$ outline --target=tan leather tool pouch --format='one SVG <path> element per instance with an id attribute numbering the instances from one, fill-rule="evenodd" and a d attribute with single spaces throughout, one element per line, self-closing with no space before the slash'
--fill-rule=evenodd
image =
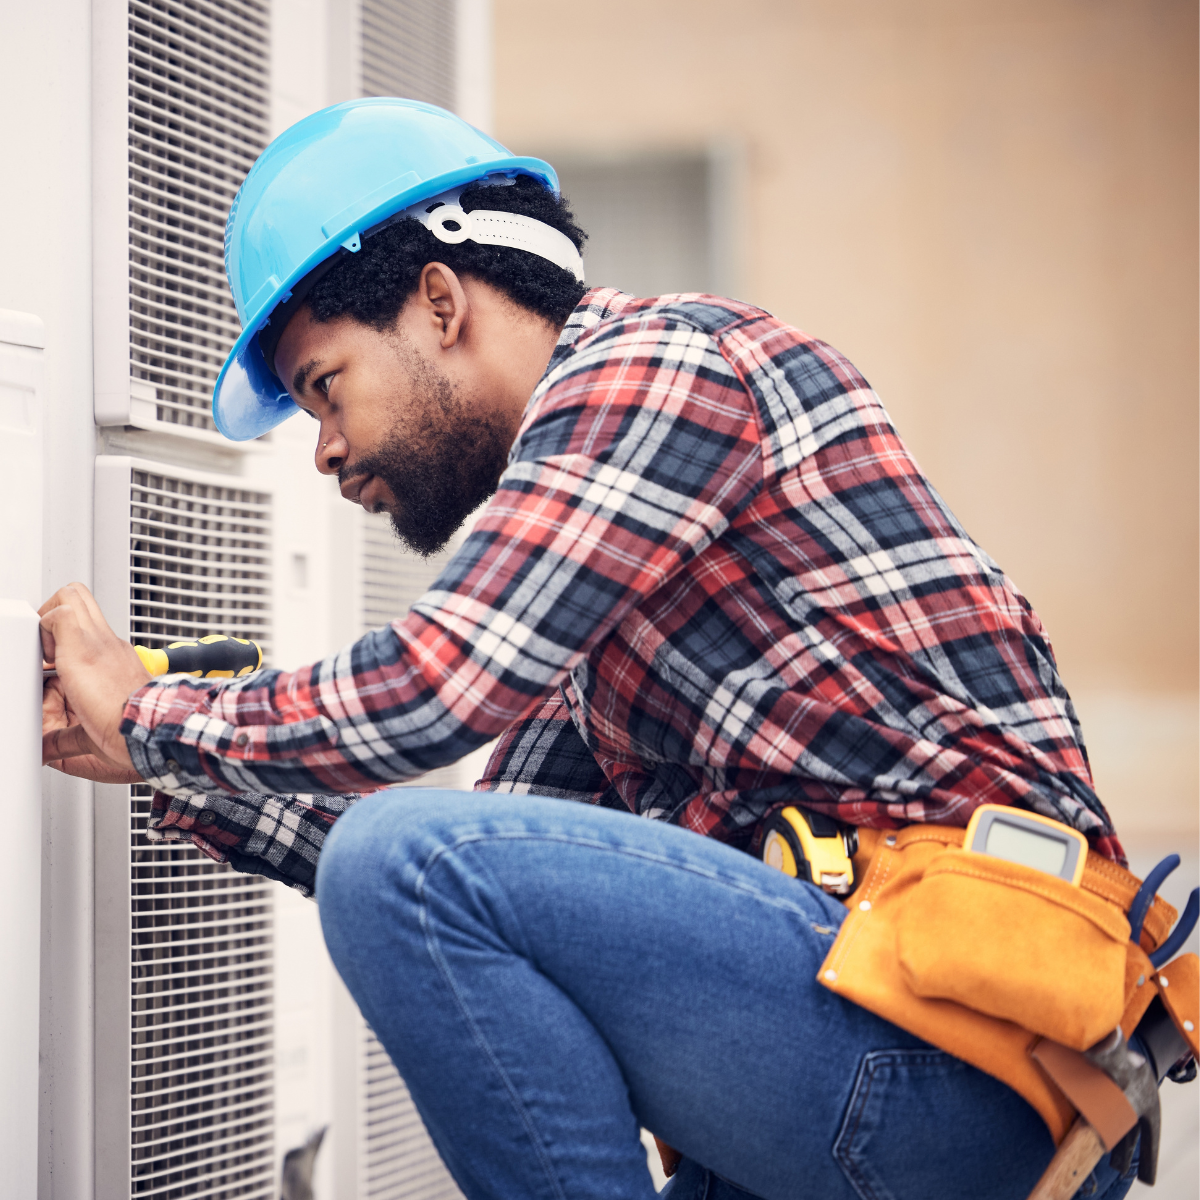
<path id="1" fill-rule="evenodd" d="M 949 848 L 933 858 L 896 915 L 896 947 L 901 968 L 912 993 L 923 998 L 952 1000 L 978 1012 L 1009 1021 L 1077 1051 L 1086 1049 L 1110 1033 L 1119 1023 L 1125 1006 L 1125 968 L 1130 927 L 1125 915 L 1114 905 L 1060 878 L 993 856 Z"/>
<path id="2" fill-rule="evenodd" d="M 1142 947 L 1130 943 L 1125 913 L 1140 884 L 1136 877 L 1100 856 L 1090 853 L 1080 888 L 1042 874 L 1031 886 L 1029 869 L 996 860 L 985 871 L 976 862 L 982 856 L 962 851 L 963 829 L 915 824 L 872 840 L 871 861 L 860 886 L 847 901 L 849 912 L 817 978 L 832 991 L 1008 1084 L 1038 1110 L 1056 1143 L 1064 1137 L 1076 1114 L 1071 1104 L 1028 1053 L 1040 1035 L 1076 1048 L 1092 1044 L 1126 1018 L 1134 1024 L 1157 990 L 1147 954 L 1164 940 L 1178 914 L 1158 898 L 1145 918 Z"/>

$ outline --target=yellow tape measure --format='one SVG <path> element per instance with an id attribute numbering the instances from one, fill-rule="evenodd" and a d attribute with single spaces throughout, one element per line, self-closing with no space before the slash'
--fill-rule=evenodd
<path id="1" fill-rule="evenodd" d="M 847 895 L 854 886 L 852 856 L 857 849 L 857 833 L 851 828 L 843 827 L 830 818 L 789 805 L 778 809 L 767 818 L 762 847 L 762 859 L 768 865 L 789 875 L 812 883 L 831 894 Z"/>

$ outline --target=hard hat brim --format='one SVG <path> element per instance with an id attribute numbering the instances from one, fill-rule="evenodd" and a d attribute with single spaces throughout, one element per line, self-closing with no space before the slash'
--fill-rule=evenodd
<path id="1" fill-rule="evenodd" d="M 551 165 L 538 158 L 507 155 L 485 163 L 463 167 L 427 180 L 414 180 L 410 186 L 385 197 L 368 197 L 376 203 L 340 214 L 336 227 L 322 226 L 326 241 L 283 281 L 252 299 L 256 302 L 213 387 L 212 417 L 220 434 L 235 442 L 256 439 L 300 411 L 263 357 L 257 335 L 279 303 L 290 295 L 296 284 L 358 235 L 360 239 L 382 222 L 414 204 L 456 187 L 498 174 L 526 174 L 538 179 L 557 196 L 559 178 Z"/>
<path id="2" fill-rule="evenodd" d="M 220 372 L 214 390 L 212 413 L 218 432 L 232 441 L 244 441 L 258 438 L 299 411 L 279 379 L 267 366 L 258 342 L 256 326 L 248 326 L 239 337 Z"/>

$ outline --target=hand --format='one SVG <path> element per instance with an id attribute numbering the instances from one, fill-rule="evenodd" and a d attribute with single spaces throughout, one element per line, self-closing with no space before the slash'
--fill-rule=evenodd
<path id="1" fill-rule="evenodd" d="M 134 648 L 111 631 L 88 588 L 75 582 L 59 590 L 40 610 L 44 660 L 56 666 L 58 678 L 45 684 L 43 707 L 43 761 L 64 770 L 63 760 L 77 760 L 67 772 L 102 782 L 129 782 L 139 780 L 119 730 L 127 697 L 151 679 Z"/>
<path id="2" fill-rule="evenodd" d="M 52 676 L 43 685 L 43 764 L 66 774 L 102 783 L 127 784 L 142 782 L 140 775 L 130 766 L 123 766 L 99 754 L 69 704 L 60 679 Z M 70 754 L 72 757 L 48 758 L 48 753 Z"/>

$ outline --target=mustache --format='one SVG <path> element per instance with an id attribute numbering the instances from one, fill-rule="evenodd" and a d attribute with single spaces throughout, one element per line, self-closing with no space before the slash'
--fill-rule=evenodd
<path id="1" fill-rule="evenodd" d="M 337 470 L 337 478 L 339 487 L 352 480 L 368 475 L 381 475 L 379 460 L 381 455 L 368 455 L 361 458 L 352 465 L 344 465 Z"/>

